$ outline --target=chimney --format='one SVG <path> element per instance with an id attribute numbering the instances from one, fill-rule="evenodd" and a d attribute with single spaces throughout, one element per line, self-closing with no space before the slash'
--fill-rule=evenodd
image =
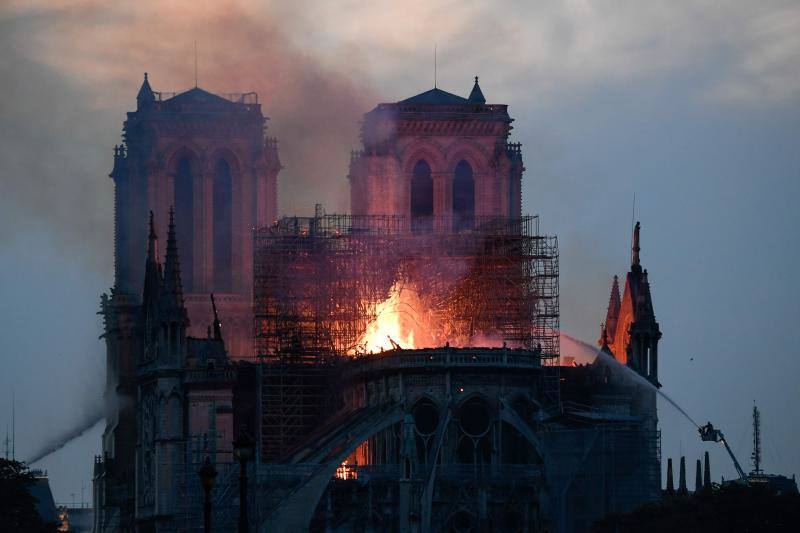
<path id="1" fill-rule="evenodd" d="M 695 493 L 698 493 L 702 491 L 703 487 L 702 473 L 701 460 L 697 458 L 696 465 L 696 470 L 695 489 Z"/>
<path id="2" fill-rule="evenodd" d="M 711 489 L 710 463 L 708 450 L 706 451 L 704 457 L 705 461 L 704 468 L 703 487 L 706 489 Z"/>
<path id="3" fill-rule="evenodd" d="M 684 496 L 688 494 L 686 482 L 685 458 L 683 455 L 680 460 L 679 485 L 678 491 L 678 495 Z"/>
<path id="4" fill-rule="evenodd" d="M 667 481 L 666 494 L 669 496 L 673 496 L 675 491 L 674 492 L 673 472 L 672 463 L 672 459 L 668 457 L 667 468 Z"/>

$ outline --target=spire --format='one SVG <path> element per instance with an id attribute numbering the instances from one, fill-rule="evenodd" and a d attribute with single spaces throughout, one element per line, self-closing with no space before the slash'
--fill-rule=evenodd
<path id="1" fill-rule="evenodd" d="M 674 485 L 673 476 L 672 459 L 668 457 L 667 468 L 667 478 L 666 493 L 670 496 L 674 495 Z"/>
<path id="2" fill-rule="evenodd" d="M 608 338 L 610 338 L 612 343 L 616 337 L 616 331 L 619 314 L 621 306 L 621 301 L 618 277 L 615 275 L 613 279 L 605 323 L 605 328 Z"/>
<path id="3" fill-rule="evenodd" d="M 599 345 L 603 348 L 606 348 L 608 345 L 608 338 L 607 331 L 606 327 L 604 323 L 601 323 L 601 333 Z"/>
<path id="4" fill-rule="evenodd" d="M 635 267 L 640 267 L 640 260 L 639 256 L 640 248 L 640 222 L 637 221 L 634 228 L 631 261 L 632 268 Z"/>
<path id="5" fill-rule="evenodd" d="M 155 302 L 158 296 L 161 284 L 161 275 L 160 266 L 158 262 L 158 249 L 157 238 L 154 225 L 154 216 L 152 211 L 150 211 L 149 218 L 149 228 L 148 245 L 143 296 L 143 301 L 146 307 L 148 303 Z"/>
<path id="6" fill-rule="evenodd" d="M 169 212 L 169 221 L 166 253 L 164 267 L 164 283 L 163 292 L 165 299 L 165 303 L 171 307 L 181 309 L 183 308 L 183 300 L 181 278 L 174 218 L 174 210 L 171 205 Z"/>
<path id="7" fill-rule="evenodd" d="M 143 109 L 148 106 L 155 101 L 155 95 L 149 83 L 148 79 L 148 75 L 145 71 L 144 76 L 144 80 L 137 95 L 137 109 L 139 110 Z"/>
<path id="8" fill-rule="evenodd" d="M 678 495 L 687 495 L 688 493 L 687 489 L 686 478 L 685 458 L 686 457 L 682 456 L 680 461 L 679 482 Z"/>
<path id="9" fill-rule="evenodd" d="M 486 100 L 482 92 L 478 82 L 478 76 L 475 76 L 474 80 L 474 85 L 470 94 L 468 98 L 468 103 L 486 104 Z"/>
<path id="10" fill-rule="evenodd" d="M 609 339 L 607 327 L 605 324 L 601 324 L 601 333 L 600 338 L 598 342 L 599 348 L 600 346 L 600 351 L 612 357 L 612 358 L 616 358 L 613 353 L 609 345 Z"/>
<path id="11" fill-rule="evenodd" d="M 753 411 L 753 451 L 751 455 L 751 458 L 753 462 L 753 473 L 758 475 L 763 473 L 761 466 L 761 441 L 760 418 L 760 414 L 754 400 Z"/>
<path id="12" fill-rule="evenodd" d="M 210 294 L 213 312 L 214 319 L 213 320 L 213 338 L 216 340 L 222 340 L 222 326 L 220 321 L 218 315 L 213 293 Z"/>

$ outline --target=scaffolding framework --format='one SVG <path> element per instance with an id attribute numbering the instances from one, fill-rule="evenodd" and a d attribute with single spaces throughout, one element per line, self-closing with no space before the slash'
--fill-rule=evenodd
<path id="1" fill-rule="evenodd" d="M 294 365 L 301 369 L 359 352 L 359 341 L 395 283 L 414 288 L 427 313 L 440 328 L 433 337 L 454 346 L 480 345 L 488 338 L 518 348 L 541 349 L 544 378 L 543 390 L 546 400 L 558 402 L 559 321 L 558 250 L 556 237 L 539 235 L 537 217 L 477 217 L 467 220 L 441 216 L 415 220 L 400 216 L 319 215 L 312 217 L 288 217 L 256 231 L 254 250 L 254 308 L 255 354 L 268 366 L 263 384 L 263 434 L 300 436 L 307 426 L 308 417 L 279 406 L 278 399 L 291 405 L 296 398 L 321 398 L 312 379 L 287 380 L 277 375 Z M 266 453 L 284 452 L 287 439 L 272 447 L 265 441 Z"/>

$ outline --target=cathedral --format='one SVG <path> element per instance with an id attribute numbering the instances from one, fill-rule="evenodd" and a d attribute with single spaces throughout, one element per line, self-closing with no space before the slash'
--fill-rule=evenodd
<path id="1" fill-rule="evenodd" d="M 266 135 L 266 121 L 255 93 L 216 95 L 197 87 L 179 94 L 153 91 L 146 73 L 133 112 L 128 112 L 110 176 L 115 183 L 115 281 L 110 293 L 100 296 L 107 352 L 106 421 L 101 454 L 95 460 L 95 531 L 362 531 L 526 531 L 581 532 L 610 512 L 626 511 L 660 497 L 660 442 L 656 404 L 659 328 L 655 318 L 647 271 L 640 262 L 640 224 L 635 227 L 630 266 L 622 293 L 615 278 L 595 361 L 580 364 L 559 356 L 558 239 L 539 233 L 539 220 L 522 213 L 523 148 L 510 140 L 513 121 L 505 104 L 488 104 L 476 77 L 467 98 L 436 88 L 394 103 L 381 103 L 363 116 L 360 148 L 352 152 L 349 171 L 351 213 L 277 218 L 278 141 Z M 253 445 L 252 461 L 238 451 L 245 441 Z"/>

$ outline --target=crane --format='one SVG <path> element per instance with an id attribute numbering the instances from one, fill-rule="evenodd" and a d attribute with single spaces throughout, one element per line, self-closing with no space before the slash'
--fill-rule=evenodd
<path id="1" fill-rule="evenodd" d="M 723 433 L 719 430 L 714 428 L 712 424 L 709 422 L 704 426 L 698 428 L 700 436 L 703 441 L 719 442 L 723 443 L 734 464 L 736 470 L 742 482 L 747 483 L 747 477 L 741 467 L 724 437 Z"/>

